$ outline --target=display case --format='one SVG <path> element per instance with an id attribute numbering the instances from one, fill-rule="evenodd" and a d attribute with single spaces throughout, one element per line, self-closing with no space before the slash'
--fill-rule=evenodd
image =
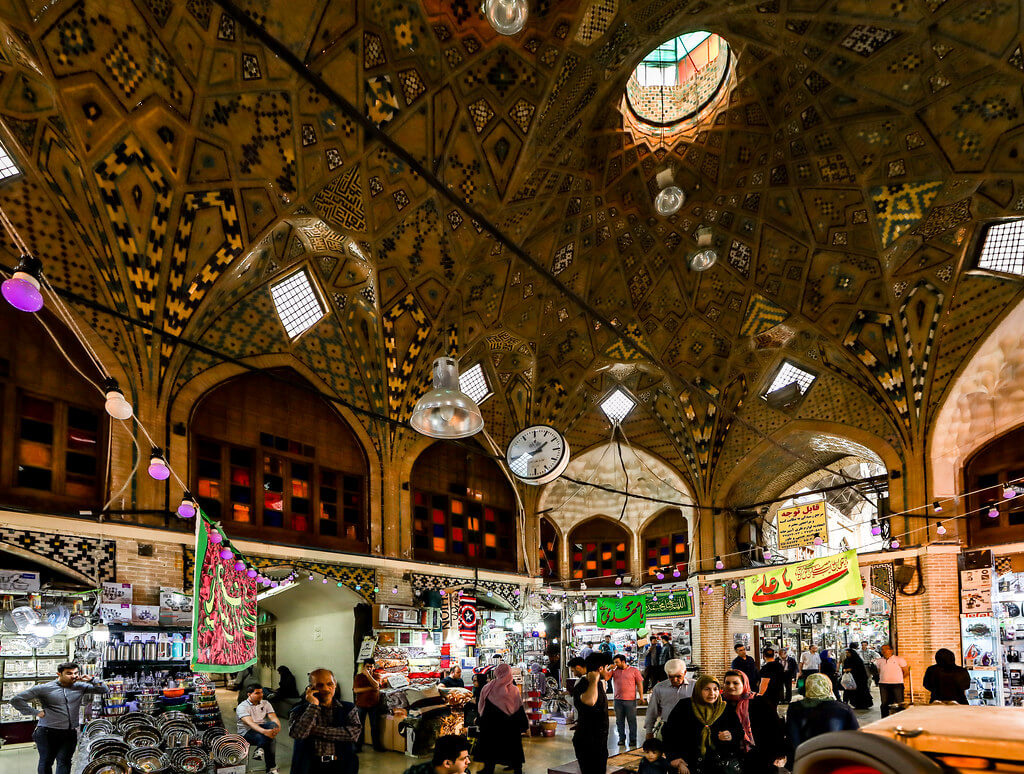
<path id="1" fill-rule="evenodd" d="M 1002 664 L 1003 703 L 1008 706 L 1020 707 L 1024 705 L 1024 573 L 1009 572 L 999 577 L 997 581 L 997 603 L 995 607 L 998 617 Z"/>
<path id="2" fill-rule="evenodd" d="M 999 625 L 996 618 L 991 615 L 969 613 L 961 616 L 961 642 L 963 650 L 963 665 L 970 672 L 971 682 L 967 695 L 969 704 L 977 706 L 1001 706 L 1003 702 L 1003 690 L 1001 649 L 999 639 Z"/>

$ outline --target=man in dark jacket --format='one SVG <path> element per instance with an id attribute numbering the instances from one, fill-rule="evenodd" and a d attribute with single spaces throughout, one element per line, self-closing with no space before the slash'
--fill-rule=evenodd
<path id="1" fill-rule="evenodd" d="M 353 746 L 360 735 L 361 727 L 358 712 L 354 704 L 337 699 L 337 684 L 333 674 L 329 669 L 319 668 L 310 673 L 310 684 L 305 693 L 304 700 L 294 707 L 290 715 L 289 735 L 295 740 L 291 768 L 292 774 L 357 774 L 360 765 Z"/>
<path id="2" fill-rule="evenodd" d="M 736 655 L 731 665 L 732 669 L 741 671 L 745 673 L 749 679 L 750 684 L 753 691 L 757 692 L 759 684 L 759 671 L 757 663 L 754 659 L 747 654 L 745 646 L 741 643 L 737 643 L 734 647 Z"/>

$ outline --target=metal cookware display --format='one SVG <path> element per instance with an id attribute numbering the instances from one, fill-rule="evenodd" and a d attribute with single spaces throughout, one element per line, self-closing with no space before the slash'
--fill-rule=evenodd
<path id="1" fill-rule="evenodd" d="M 199 772 L 205 772 L 211 761 L 206 751 L 198 747 L 179 747 L 168 752 L 168 759 L 173 767 L 186 774 L 195 774 Z"/>
<path id="2" fill-rule="evenodd" d="M 103 734 L 111 734 L 114 728 L 112 721 L 106 718 L 98 718 L 88 722 L 84 727 L 83 733 L 85 737 L 90 738 Z"/>
<path id="3" fill-rule="evenodd" d="M 245 762 L 248 754 L 249 744 L 240 734 L 225 734 L 216 739 L 211 748 L 211 756 L 216 763 L 227 766 L 232 766 Z"/>
<path id="4" fill-rule="evenodd" d="M 227 734 L 226 730 L 222 727 L 218 726 L 214 726 L 205 730 L 202 735 L 202 743 L 205 748 L 212 750 L 214 744 L 218 738 Z"/>
<path id="5" fill-rule="evenodd" d="M 158 746 L 161 739 L 161 735 L 155 728 L 148 726 L 137 726 L 125 732 L 124 738 L 131 748 L 141 748 Z"/>
<path id="6" fill-rule="evenodd" d="M 156 774 L 167 770 L 170 764 L 166 754 L 157 747 L 141 747 L 133 749 L 127 754 L 126 759 L 134 771 L 144 774 Z"/>
<path id="7" fill-rule="evenodd" d="M 89 756 L 90 760 L 96 760 L 109 757 L 123 759 L 130 748 L 129 744 L 123 740 L 120 736 L 112 734 L 100 735 L 92 739 L 89 749 Z"/>
<path id="8" fill-rule="evenodd" d="M 130 767 L 126 759 L 117 757 L 106 757 L 89 761 L 84 768 L 82 774 L 131 774 Z"/>

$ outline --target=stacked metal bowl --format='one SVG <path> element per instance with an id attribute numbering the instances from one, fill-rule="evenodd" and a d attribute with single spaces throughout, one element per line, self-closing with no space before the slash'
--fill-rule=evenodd
<path id="1" fill-rule="evenodd" d="M 166 755 L 157 746 L 134 748 L 128 752 L 126 759 L 134 771 L 143 774 L 156 774 L 167 771 L 170 765 Z"/>
<path id="2" fill-rule="evenodd" d="M 223 736 L 228 732 L 222 727 L 216 725 L 205 730 L 202 735 L 202 744 L 205 749 L 212 750 L 214 744 L 219 737 Z"/>
<path id="3" fill-rule="evenodd" d="M 97 718 L 86 723 L 83 730 L 83 735 L 87 738 L 91 738 L 103 734 L 111 734 L 114 729 L 113 722 L 106 718 Z"/>
<path id="4" fill-rule="evenodd" d="M 98 734 L 90 739 L 89 754 L 90 761 L 106 758 L 111 758 L 123 760 L 130 748 L 128 743 L 123 740 L 119 735 L 113 734 Z"/>
<path id="5" fill-rule="evenodd" d="M 250 744 L 243 736 L 236 734 L 225 734 L 218 737 L 211 747 L 211 756 L 216 763 L 222 766 L 234 766 L 246 761 Z"/>
<path id="6" fill-rule="evenodd" d="M 81 774 L 131 774 L 131 770 L 127 761 L 121 758 L 117 758 L 110 757 L 92 760 L 84 766 Z"/>
<path id="7" fill-rule="evenodd" d="M 154 726 L 138 725 L 124 732 L 124 740 L 129 744 L 132 749 L 139 748 L 155 747 L 159 745 L 161 740 L 161 734 Z"/>
<path id="8" fill-rule="evenodd" d="M 167 756 L 171 765 L 177 770 L 186 774 L 195 774 L 199 772 L 206 772 L 211 761 L 206 751 L 199 747 L 178 747 L 168 751 Z"/>
<path id="9" fill-rule="evenodd" d="M 165 747 L 169 749 L 187 747 L 199 736 L 196 727 L 189 719 L 182 718 L 165 721 L 160 726 L 160 731 Z"/>

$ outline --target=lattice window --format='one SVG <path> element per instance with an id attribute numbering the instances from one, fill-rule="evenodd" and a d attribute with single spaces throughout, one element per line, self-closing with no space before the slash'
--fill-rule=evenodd
<path id="1" fill-rule="evenodd" d="M 471 398 L 478 405 L 487 399 L 492 393 L 481 364 L 478 363 L 459 375 L 459 381 L 460 390 Z"/>
<path id="2" fill-rule="evenodd" d="M 761 396 L 764 397 L 795 382 L 801 395 L 805 394 L 816 379 L 815 375 L 787 360 L 782 363 L 770 385 Z"/>
<path id="3" fill-rule="evenodd" d="M 13 158 L 4 146 L 0 143 L 0 180 L 5 180 L 22 174 L 22 170 L 17 165 Z"/>
<path id="4" fill-rule="evenodd" d="M 602 540 L 600 541 L 585 541 L 573 545 L 573 577 L 577 579 L 608 578 L 628 571 L 627 543 L 622 542 Z"/>
<path id="5" fill-rule="evenodd" d="M 636 404 L 623 390 L 617 388 L 601 402 L 600 406 L 604 413 L 613 424 L 618 423 L 625 419 L 632 410 Z"/>
<path id="6" fill-rule="evenodd" d="M 677 566 L 681 573 L 685 576 L 688 559 L 687 550 L 687 536 L 685 532 L 670 534 L 645 539 L 645 557 L 648 573 L 654 575 L 659 569 L 670 574 Z"/>
<path id="7" fill-rule="evenodd" d="M 1024 275 L 1024 218 L 992 224 L 986 229 L 978 258 L 977 268 L 1019 275 Z"/>
<path id="8" fill-rule="evenodd" d="M 445 561 L 468 560 L 471 564 L 480 560 L 515 562 L 515 519 L 513 513 L 472 499 L 422 491 L 413 491 L 414 549 Z"/>
<path id="9" fill-rule="evenodd" d="M 294 339 L 312 327 L 326 315 L 326 308 L 308 272 L 303 269 L 272 285 L 270 291 L 279 316 L 290 338 Z"/>

